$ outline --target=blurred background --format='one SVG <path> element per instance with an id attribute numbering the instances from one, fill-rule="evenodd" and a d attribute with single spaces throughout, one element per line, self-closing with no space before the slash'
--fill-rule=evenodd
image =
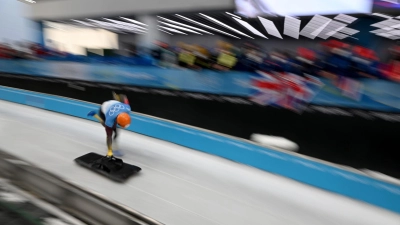
<path id="1" fill-rule="evenodd" d="M 396 0 L 226 0 L 163 0 L 134 1 L 130 0 L 2 0 L 0 4 L 0 85 L 77 99 L 100 104 L 110 98 L 110 90 L 126 93 L 131 102 L 133 111 L 250 140 L 253 134 L 273 135 L 286 138 L 299 146 L 298 153 L 344 166 L 375 171 L 391 177 L 400 178 L 400 147 L 398 139 L 400 115 L 400 3 Z"/>

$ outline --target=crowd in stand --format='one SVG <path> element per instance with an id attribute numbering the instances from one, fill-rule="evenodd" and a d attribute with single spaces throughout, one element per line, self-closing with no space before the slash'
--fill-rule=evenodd
<path id="1" fill-rule="evenodd" d="M 37 44 L 21 44 L 15 47 L 0 44 L 0 59 L 57 60 L 85 62 L 102 62 L 106 63 L 151 66 L 157 66 L 165 68 L 188 68 L 196 70 L 208 69 L 220 71 L 242 71 L 251 72 L 260 71 L 271 74 L 291 73 L 301 76 L 310 75 L 334 79 L 338 77 L 382 79 L 400 82 L 400 47 L 396 46 L 390 49 L 391 59 L 387 62 L 381 61 L 372 50 L 358 46 L 352 46 L 339 41 L 332 40 L 316 45 L 318 50 L 300 48 L 294 51 L 273 50 L 268 52 L 263 50 L 262 47 L 249 44 L 238 47 L 233 46 L 227 43 L 218 43 L 215 49 L 207 49 L 199 46 L 180 43 L 176 46 L 170 46 L 164 43 L 157 43 L 156 47 L 149 52 L 145 53 L 131 52 L 125 56 L 110 56 L 106 57 L 80 56 L 73 55 L 50 49 Z"/>
<path id="2" fill-rule="evenodd" d="M 395 46 L 389 50 L 392 58 L 387 62 L 383 62 L 378 58 L 373 50 L 359 46 L 352 46 L 339 41 L 332 40 L 320 44 L 317 50 L 302 48 L 292 51 L 274 50 L 269 52 L 263 51 L 260 47 L 249 44 L 244 45 L 240 49 L 227 44 L 221 44 L 215 49 L 210 51 L 198 46 L 188 45 L 182 44 L 177 47 L 171 47 L 161 43 L 156 51 L 154 51 L 154 57 L 158 59 L 161 66 L 168 67 L 185 67 L 199 70 L 204 69 L 244 71 L 250 72 L 261 71 L 270 74 L 279 74 L 286 73 L 295 74 L 300 76 L 311 75 L 333 79 L 340 77 L 346 77 L 356 79 L 360 78 L 383 79 L 395 81 L 400 81 L 400 47 Z"/>
<path id="3" fill-rule="evenodd" d="M 17 43 L 13 45 L 0 44 L 0 59 L 38 59 L 47 57 L 49 56 L 64 57 L 68 54 L 62 52 L 50 49 L 35 43 Z"/>

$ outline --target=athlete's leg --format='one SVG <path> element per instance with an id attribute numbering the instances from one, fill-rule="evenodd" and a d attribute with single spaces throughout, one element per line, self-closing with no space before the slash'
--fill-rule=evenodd
<path id="1" fill-rule="evenodd" d="M 113 128 L 114 135 L 113 139 L 116 140 L 118 136 L 117 128 L 115 128 L 117 127 Z"/>
<path id="2" fill-rule="evenodd" d="M 112 155 L 113 157 L 112 144 L 112 139 L 113 129 L 109 127 L 108 127 L 104 124 L 103 124 L 105 128 L 107 136 L 107 141 L 106 139 L 108 151 L 107 156 L 111 157 Z M 105 124 L 105 113 L 103 112 L 104 104 L 99 108 L 99 116 L 104 122 Z"/>
<path id="3" fill-rule="evenodd" d="M 113 157 L 112 143 L 112 139 L 113 129 L 109 127 L 105 126 L 107 137 L 107 143 L 108 151 L 107 156 L 111 157 L 112 155 Z"/>
<path id="4" fill-rule="evenodd" d="M 114 131 L 114 135 L 112 145 L 113 143 L 113 152 L 114 156 L 120 157 L 124 156 L 124 154 L 122 150 L 120 149 L 119 148 L 118 140 L 117 139 L 119 136 L 119 130 L 115 127 L 113 131 Z"/>

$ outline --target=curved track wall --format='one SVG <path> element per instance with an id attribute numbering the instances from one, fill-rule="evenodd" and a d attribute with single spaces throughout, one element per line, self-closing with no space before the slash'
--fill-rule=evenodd
<path id="1" fill-rule="evenodd" d="M 397 161 L 400 157 L 400 143 L 398 139 L 400 116 L 388 113 L 382 113 L 348 109 L 331 108 L 311 106 L 310 111 L 299 114 L 283 109 L 248 104 L 247 100 L 237 97 L 227 98 L 223 96 L 165 90 L 150 88 L 143 88 L 117 84 L 109 84 L 68 80 L 50 77 L 46 78 L 34 76 L 8 75 L 0 74 L 0 85 L 72 98 L 99 104 L 111 98 L 111 90 L 125 94 L 129 97 L 133 111 L 225 134 L 247 139 L 254 133 L 258 133 L 285 137 L 297 143 L 300 147 L 300 153 L 309 156 L 335 163 L 361 169 L 365 168 L 400 178 L 400 165 Z"/>
<path id="2" fill-rule="evenodd" d="M 344 169 L 295 154 L 287 153 L 264 148 L 243 140 L 179 124 L 173 122 L 138 114 L 132 114 L 132 125 L 128 130 L 181 145 L 197 150 L 212 154 L 283 176 L 320 188 L 366 202 L 395 212 L 400 213 L 400 186 L 370 178 L 360 173 L 349 171 Z M 99 105 L 65 98 L 4 87 L 0 87 L 0 99 L 21 104 L 27 105 L 86 119 L 88 111 L 98 109 Z"/>

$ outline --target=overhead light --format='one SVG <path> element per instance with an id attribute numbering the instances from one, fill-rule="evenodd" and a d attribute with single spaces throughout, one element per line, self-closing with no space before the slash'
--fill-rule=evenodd
<path id="1" fill-rule="evenodd" d="M 318 15 L 315 15 L 310 21 L 303 29 L 300 33 L 300 35 L 313 39 L 319 35 L 319 34 L 332 20 L 326 17 Z"/>
<path id="2" fill-rule="evenodd" d="M 142 33 L 146 31 L 136 30 L 138 29 L 133 29 L 127 26 L 125 26 L 118 24 L 111 23 L 107 22 L 99 21 L 90 19 L 86 19 L 88 20 L 95 23 L 99 24 L 105 27 L 112 28 L 116 28 L 124 30 L 127 30 L 132 32 L 133 31 L 138 33 Z"/>
<path id="3" fill-rule="evenodd" d="M 225 13 L 231 16 L 235 17 L 239 19 L 240 19 L 242 18 L 234 14 L 227 12 Z"/>
<path id="4" fill-rule="evenodd" d="M 166 30 L 176 33 L 187 35 L 186 33 L 180 31 L 175 29 L 162 26 L 158 25 L 160 27 Z"/>
<path id="5" fill-rule="evenodd" d="M 325 24 L 317 29 L 311 33 L 311 37 L 312 36 L 316 37 L 317 36 L 325 29 L 326 29 L 326 28 L 330 22 L 326 22 Z"/>
<path id="6" fill-rule="evenodd" d="M 393 28 L 397 28 L 395 29 L 400 28 L 400 24 L 398 24 L 390 26 Z"/>
<path id="7" fill-rule="evenodd" d="M 157 29 L 160 31 L 164 32 L 168 34 L 173 35 L 173 34 L 168 32 L 161 29 Z"/>
<path id="8" fill-rule="evenodd" d="M 237 18 L 233 17 L 232 18 L 238 22 L 243 26 L 254 34 L 261 37 L 268 39 L 266 36 L 259 31 L 249 24 L 249 23 Z"/>
<path id="9" fill-rule="evenodd" d="M 173 28 L 183 30 L 188 32 L 202 35 L 201 33 L 194 31 L 190 29 L 181 27 L 171 24 L 160 21 L 158 21 L 158 22 Z"/>
<path id="10" fill-rule="evenodd" d="M 226 35 L 229 36 L 239 39 L 241 38 L 238 37 L 223 31 L 217 29 L 212 27 L 199 22 L 193 20 L 186 17 L 182 16 L 178 14 L 174 14 L 177 16 L 189 22 L 202 26 L 207 28 L 218 32 Z"/>
<path id="11" fill-rule="evenodd" d="M 370 25 L 373 27 L 381 28 L 381 29 L 389 26 L 383 24 L 380 22 L 378 23 Z"/>
<path id="12" fill-rule="evenodd" d="M 390 19 L 394 17 L 391 17 L 391 16 L 379 13 L 373 13 L 372 15 L 380 17 Z"/>
<path id="13" fill-rule="evenodd" d="M 224 27 L 233 31 L 244 36 L 248 37 L 252 39 L 254 39 L 254 38 L 234 28 L 232 28 L 232 27 L 225 24 L 211 17 L 201 13 L 199 13 L 200 15 L 213 22 Z"/>
<path id="14" fill-rule="evenodd" d="M 118 26 L 118 25 L 106 22 L 96 20 L 90 19 L 87 18 L 86 20 L 99 24 L 111 26 Z"/>
<path id="15" fill-rule="evenodd" d="M 343 27 L 345 28 L 339 30 L 339 32 L 349 35 L 353 35 L 360 32 L 360 31 L 347 27 Z"/>
<path id="16" fill-rule="evenodd" d="M 348 38 L 352 38 L 353 39 L 358 40 L 360 39 L 350 36 L 348 36 Z"/>
<path id="17" fill-rule="evenodd" d="M 399 36 L 400 36 L 400 30 L 394 30 L 387 33 L 394 35 Z"/>
<path id="18" fill-rule="evenodd" d="M 161 19 L 162 19 L 171 23 L 186 27 L 191 29 L 199 31 L 205 33 L 213 35 L 215 35 L 205 30 L 199 28 L 184 24 L 179 22 L 164 18 L 165 17 L 157 16 L 158 17 Z"/>
<path id="19" fill-rule="evenodd" d="M 376 35 L 384 37 L 388 37 L 395 36 L 393 34 L 385 33 L 377 33 Z"/>
<path id="20" fill-rule="evenodd" d="M 120 21 L 111 19 L 103 18 L 105 20 L 118 24 L 126 26 L 133 27 L 137 29 L 141 29 L 146 30 L 148 29 L 134 24 L 133 24 Z"/>
<path id="21" fill-rule="evenodd" d="M 273 36 L 275 36 L 282 39 L 282 37 L 279 32 L 278 30 L 272 21 L 266 19 L 261 17 L 258 17 L 261 22 L 268 33 L 269 34 Z"/>
<path id="22" fill-rule="evenodd" d="M 36 1 L 32 0 L 23 0 L 29 3 L 36 3 Z"/>
<path id="23" fill-rule="evenodd" d="M 330 22 L 326 27 L 318 36 L 319 38 L 326 39 L 330 37 L 340 30 L 341 30 L 346 27 L 347 24 L 341 22 L 335 21 L 334 20 Z"/>
<path id="24" fill-rule="evenodd" d="M 133 23 L 140 25 L 147 26 L 149 26 L 141 22 L 131 19 L 123 17 L 120 17 L 120 18 L 130 22 Z"/>
<path id="25" fill-rule="evenodd" d="M 348 15 L 342 14 L 337 15 L 334 19 L 335 19 L 335 20 L 344 22 L 349 24 L 354 22 L 354 21 L 358 19 L 355 17 L 353 17 Z"/>
<path id="26" fill-rule="evenodd" d="M 293 17 L 287 16 L 285 17 L 284 26 L 284 34 L 293 38 L 297 39 L 299 38 L 299 34 L 301 22 L 302 21 Z"/>
<path id="27" fill-rule="evenodd" d="M 337 32 L 331 36 L 334 37 L 338 39 L 343 39 L 349 37 L 348 35 Z"/>
<path id="28" fill-rule="evenodd" d="M 370 25 L 374 27 L 382 28 L 382 29 L 386 27 L 393 27 L 399 25 L 400 25 L 400 20 L 394 19 L 390 19 L 386 20 Z"/>
<path id="29" fill-rule="evenodd" d="M 378 29 L 376 30 L 370 31 L 370 33 L 375 33 L 376 34 L 381 33 L 385 33 L 388 31 L 384 29 Z"/>

